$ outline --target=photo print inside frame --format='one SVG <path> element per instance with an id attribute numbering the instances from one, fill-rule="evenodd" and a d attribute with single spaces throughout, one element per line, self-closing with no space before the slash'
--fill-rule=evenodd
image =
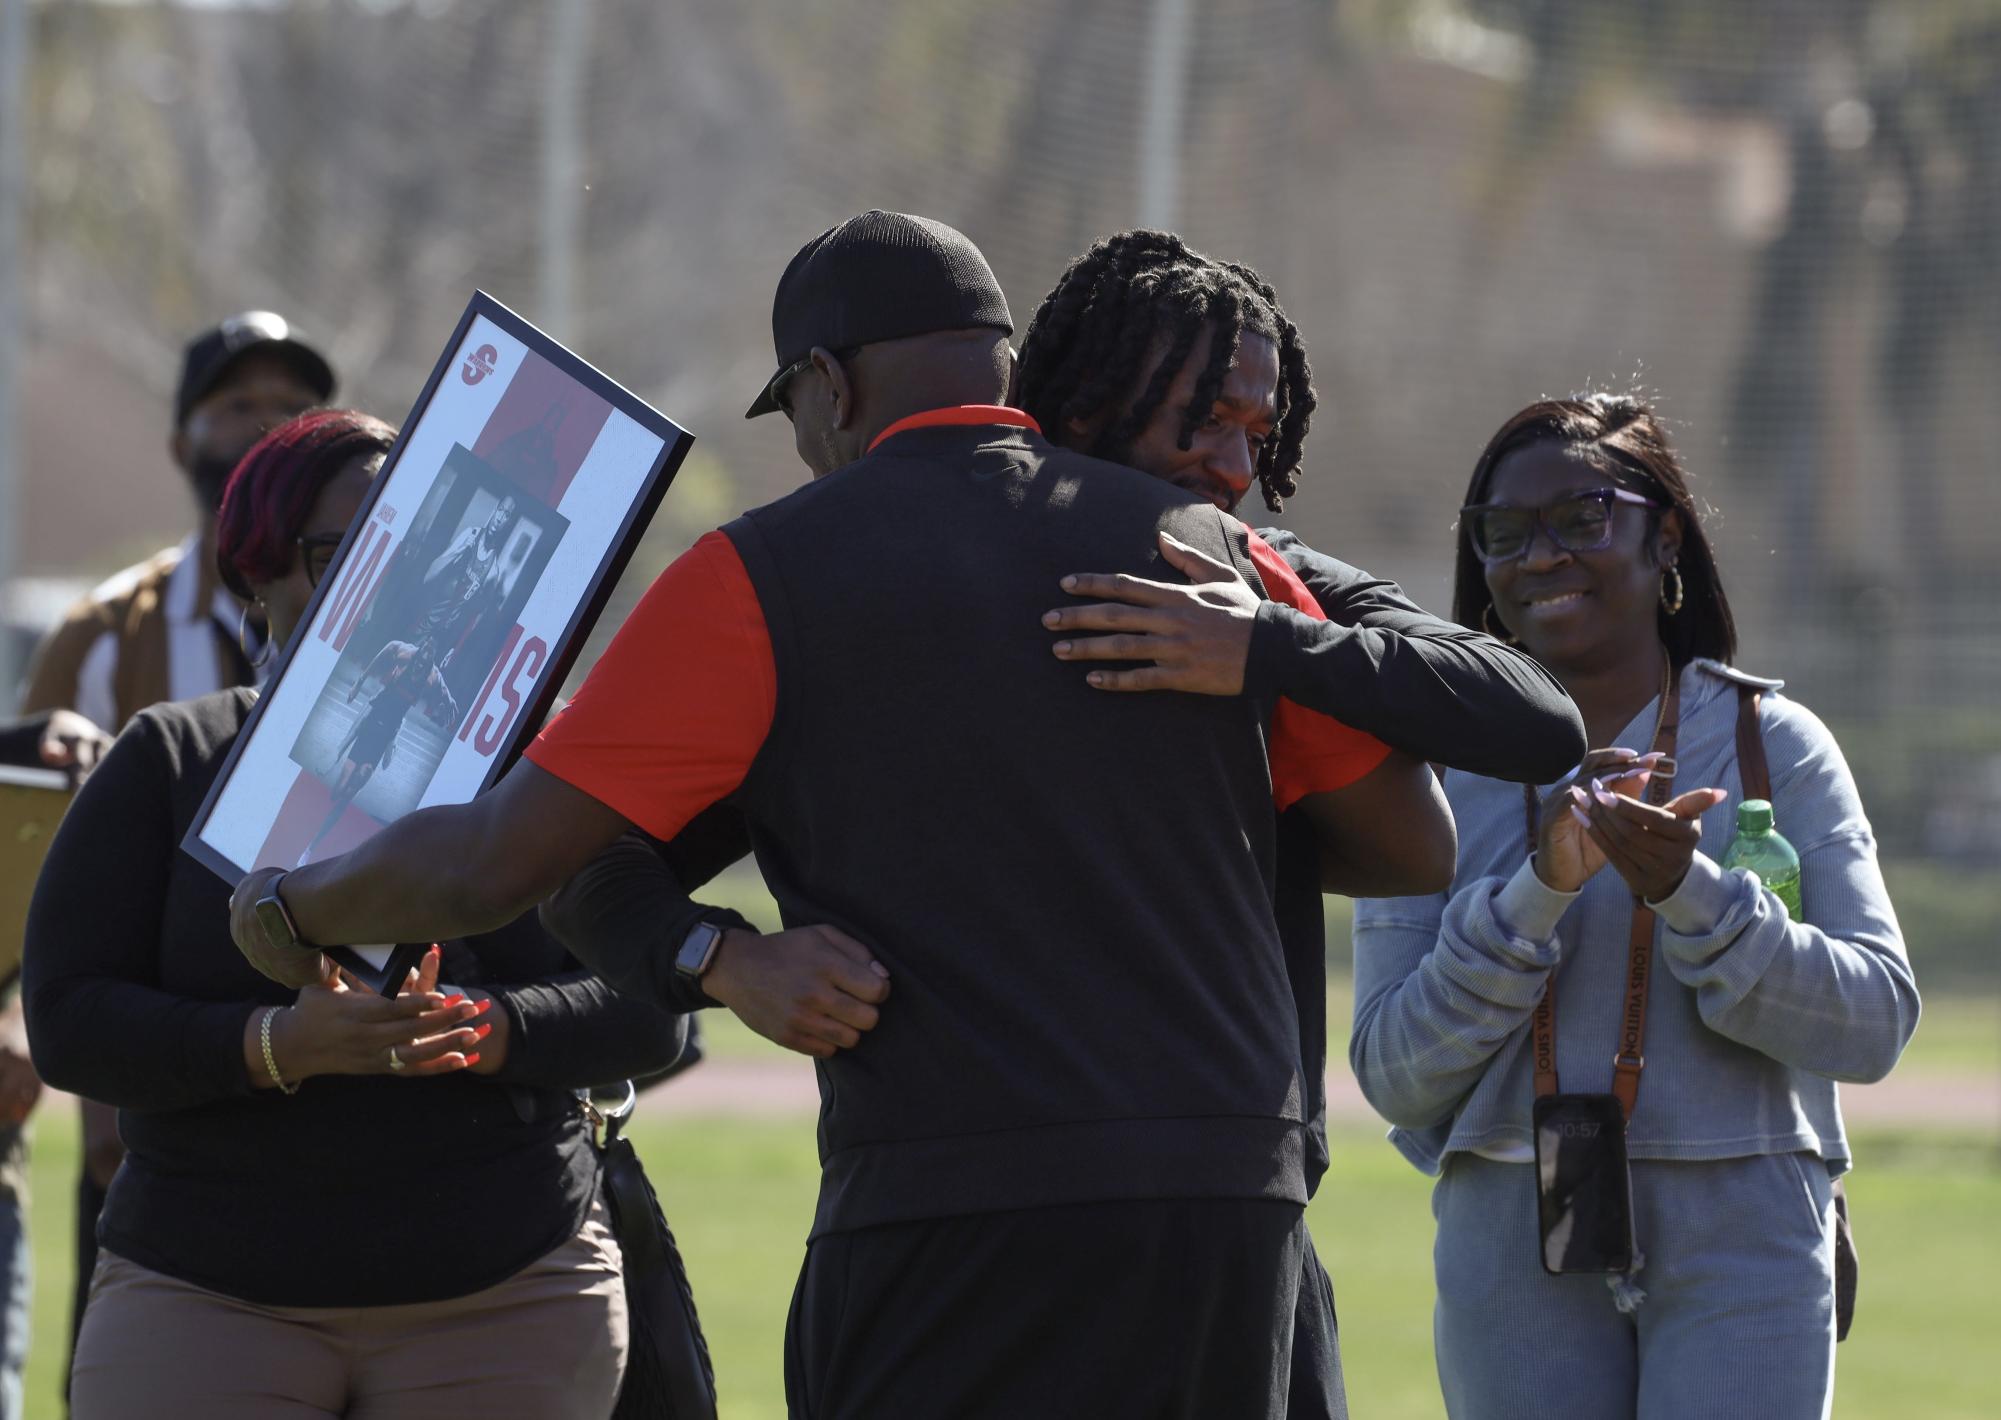
<path id="1" fill-rule="evenodd" d="M 685 431 L 486 296 L 475 295 L 268 682 L 182 846 L 232 883 L 256 866 L 293 868 L 350 851 L 387 824 L 423 806 L 467 801 L 497 780 L 539 725 L 693 439 Z M 417 949 L 374 946 L 335 949 L 336 959 L 375 989 L 392 989 Z"/>

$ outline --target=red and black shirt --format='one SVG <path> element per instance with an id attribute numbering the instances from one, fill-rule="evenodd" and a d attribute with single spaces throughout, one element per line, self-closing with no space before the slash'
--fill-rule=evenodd
<path id="1" fill-rule="evenodd" d="M 1386 747 L 1321 715 L 1248 697 L 1105 695 L 1052 655 L 1040 614 L 1061 600 L 1060 577 L 1084 569 L 1169 577 L 1156 538 L 1166 530 L 1312 614 L 1312 597 L 1240 524 L 1155 478 L 1053 447 L 1016 411 L 938 411 L 891 430 L 860 460 L 704 538 L 656 582 L 573 701 L 528 752 L 537 763 L 664 838 L 725 797 L 746 814 L 761 868 L 788 926 L 828 923 L 867 943 L 893 974 L 892 1004 L 859 1046 L 821 1063 L 823 1178 L 816 1233 L 923 1216 L 1130 1197 L 1305 1197 L 1299 1048 L 1286 968 L 1271 911 L 1275 806 L 1350 783 L 1382 761 Z"/>

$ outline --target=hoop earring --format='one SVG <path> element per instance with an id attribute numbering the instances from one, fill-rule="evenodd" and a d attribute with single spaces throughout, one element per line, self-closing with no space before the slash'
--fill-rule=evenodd
<path id="1" fill-rule="evenodd" d="M 1667 615 L 1671 617 L 1677 614 L 1684 604 L 1684 584 L 1676 564 L 1671 563 L 1662 575 L 1660 601 Z M 1672 578 L 1672 589 L 1669 588 L 1669 578 Z"/>
<path id="2" fill-rule="evenodd" d="M 1509 645 L 1519 645 L 1518 637 L 1505 633 L 1505 629 L 1499 631 L 1495 630 L 1490 620 L 1493 609 L 1491 601 L 1484 607 L 1480 617 L 1481 629 L 1491 637 Z"/>
<path id="3" fill-rule="evenodd" d="M 253 671 L 260 669 L 271 658 L 272 648 L 267 628 L 267 634 L 263 639 L 257 655 L 252 656 L 248 642 L 248 614 L 251 604 L 245 603 L 240 611 L 237 635 L 238 644 L 245 661 Z"/>

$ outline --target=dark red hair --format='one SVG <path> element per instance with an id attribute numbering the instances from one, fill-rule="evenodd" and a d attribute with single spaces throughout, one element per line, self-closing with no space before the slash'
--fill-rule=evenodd
<path id="1" fill-rule="evenodd" d="M 250 601 L 253 586 L 275 581 L 289 571 L 297 552 L 295 540 L 324 486 L 354 459 L 387 454 L 397 431 L 377 418 L 352 410 L 315 410 L 299 416 L 270 431 L 242 458 L 228 480 L 217 519 L 216 562 L 223 583 L 240 597 Z"/>

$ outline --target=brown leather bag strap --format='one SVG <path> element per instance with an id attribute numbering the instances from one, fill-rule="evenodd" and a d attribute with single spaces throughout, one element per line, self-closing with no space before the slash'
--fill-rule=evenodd
<path id="1" fill-rule="evenodd" d="M 1629 1121 L 1633 1113 L 1645 1060 L 1643 1054 L 1647 997 L 1650 983 L 1655 914 L 1635 897 L 1629 940 L 1629 964 L 1619 1037 L 1619 1048 L 1614 1054 L 1612 1092 L 1619 1101 L 1624 1117 Z"/>
<path id="2" fill-rule="evenodd" d="M 1768 765 L 1759 724 L 1762 689 L 1740 684 L 1738 688 L 1739 710 L 1736 728 L 1736 746 L 1744 799 L 1771 800 L 1771 786 Z"/>
<path id="3" fill-rule="evenodd" d="M 1631 1119 L 1644 1066 L 1645 1028 L 1655 930 L 1655 914 L 1635 895 L 1629 937 L 1628 968 L 1611 1091 L 1618 1098 L 1625 1118 Z M 1647 801 L 1657 806 L 1667 803 L 1672 783 L 1679 724 L 1680 676 L 1674 673 L 1668 680 L 1652 749 L 1664 756 L 1648 785 Z M 1559 1092 L 1555 1046 L 1554 971 L 1532 1015 L 1532 1055 L 1535 1093 L 1540 1096 Z M 1532 788 L 1524 791 L 1532 807 Z"/>

